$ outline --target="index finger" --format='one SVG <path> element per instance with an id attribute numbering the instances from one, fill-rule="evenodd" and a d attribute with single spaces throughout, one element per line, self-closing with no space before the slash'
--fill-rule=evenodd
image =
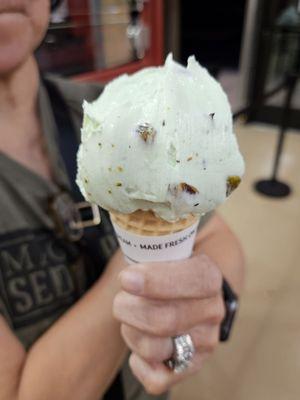
<path id="1" fill-rule="evenodd" d="M 195 255 L 191 258 L 174 262 L 152 263 L 130 265 L 121 272 L 120 277 L 122 288 L 130 293 L 151 298 L 165 300 L 191 298 L 206 298 L 215 296 L 220 292 L 222 283 L 222 277 L 219 268 L 206 255 Z"/>

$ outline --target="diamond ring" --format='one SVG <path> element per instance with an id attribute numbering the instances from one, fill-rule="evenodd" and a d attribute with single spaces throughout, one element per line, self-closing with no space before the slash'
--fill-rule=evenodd
<path id="1" fill-rule="evenodd" d="M 166 365 L 173 371 L 176 373 L 180 373 L 188 368 L 195 353 L 195 348 L 190 335 L 185 333 L 184 335 L 177 336 L 172 338 L 173 345 L 174 349 L 172 357 L 166 361 Z"/>

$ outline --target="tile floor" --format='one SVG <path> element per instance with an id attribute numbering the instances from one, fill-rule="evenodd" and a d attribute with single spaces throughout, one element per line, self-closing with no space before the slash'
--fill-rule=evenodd
<path id="1" fill-rule="evenodd" d="M 274 128 L 261 125 L 251 125 L 245 126 L 238 124 L 236 128 L 241 149 L 245 157 L 247 170 L 243 183 L 228 202 L 219 210 L 242 241 L 247 259 L 247 284 L 242 298 L 240 311 L 230 344 L 221 345 L 212 358 L 205 365 L 198 375 L 177 386 L 172 393 L 172 400 L 300 400 L 300 219 L 300 133 L 289 132 L 285 145 L 280 172 L 280 177 L 291 184 L 294 193 L 286 199 L 275 200 L 264 197 L 255 193 L 252 187 L 255 179 L 269 177 L 277 137 Z"/>

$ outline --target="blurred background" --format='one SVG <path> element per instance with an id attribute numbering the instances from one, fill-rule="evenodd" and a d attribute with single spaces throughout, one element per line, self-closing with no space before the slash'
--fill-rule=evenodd
<path id="1" fill-rule="evenodd" d="M 146 66 L 162 64 L 167 53 L 172 51 L 176 60 L 185 63 L 191 53 L 218 78 L 229 97 L 234 115 L 235 127 L 242 152 L 245 156 L 247 171 L 240 189 L 234 193 L 230 201 L 220 208 L 221 213 L 242 241 L 247 259 L 247 281 L 237 320 L 230 343 L 222 345 L 200 373 L 174 389 L 171 400 L 295 400 L 300 398 L 300 320 L 299 316 L 300 292 L 299 246 L 300 240 L 300 111 L 300 87 L 298 81 L 300 70 L 300 1 L 286 0 L 184 1 L 180 0 L 65 0 L 54 13 L 43 45 L 36 52 L 42 70 L 69 77 L 79 81 L 107 81 L 124 72 L 131 73 Z"/>

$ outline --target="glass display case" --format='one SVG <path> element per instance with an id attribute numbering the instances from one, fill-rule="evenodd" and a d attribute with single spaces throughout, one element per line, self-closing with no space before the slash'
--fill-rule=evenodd
<path id="1" fill-rule="evenodd" d="M 254 0 L 250 0 L 248 8 L 248 25 L 252 20 L 252 26 L 246 25 L 244 39 L 244 46 L 242 60 L 244 102 L 249 103 L 256 103 L 258 106 L 253 109 L 250 117 L 252 119 L 279 124 L 281 116 L 280 109 L 283 103 L 285 94 L 284 90 L 264 101 L 264 95 L 278 86 L 291 74 L 300 74 L 300 0 Z M 296 127 L 300 127 L 300 119 L 299 115 L 300 103 L 300 86 L 298 84 L 292 99 L 292 109 L 290 117 L 290 125 Z"/>
<path id="2" fill-rule="evenodd" d="M 163 60 L 163 0 L 64 0 L 51 16 L 51 22 L 43 43 L 37 51 L 36 54 L 41 70 L 65 76 L 71 76 L 78 80 L 99 80 L 106 81 L 122 72 L 132 72 L 148 65 L 160 65 Z"/>

